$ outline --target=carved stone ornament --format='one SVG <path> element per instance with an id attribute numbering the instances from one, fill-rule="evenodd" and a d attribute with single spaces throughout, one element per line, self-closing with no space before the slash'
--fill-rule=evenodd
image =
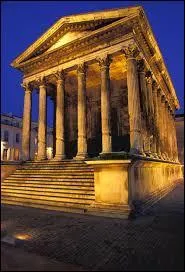
<path id="1" fill-rule="evenodd" d="M 139 72 L 144 72 L 145 70 L 145 64 L 144 59 L 141 59 L 137 60 L 137 67 Z"/>
<path id="2" fill-rule="evenodd" d="M 153 92 L 157 93 L 157 88 L 158 90 L 157 83 L 154 79 L 152 82 L 152 85 L 153 89 L 152 87 Z"/>
<path id="3" fill-rule="evenodd" d="M 24 90 L 29 92 L 30 90 L 30 93 L 32 89 L 30 83 L 23 82 L 22 84 L 21 82 L 21 87 L 25 89 Z"/>
<path id="4" fill-rule="evenodd" d="M 135 58 L 139 55 L 139 51 L 137 47 L 134 43 L 131 44 L 122 48 L 122 51 L 126 58 Z"/>
<path id="5" fill-rule="evenodd" d="M 84 63 L 79 63 L 77 67 L 77 72 L 80 73 L 85 74 L 87 70 L 87 65 L 83 62 Z"/>
<path id="6" fill-rule="evenodd" d="M 152 76 L 152 74 L 150 70 L 148 70 L 145 74 L 145 76 L 147 83 L 152 85 L 153 81 Z"/>
<path id="7" fill-rule="evenodd" d="M 43 77 L 36 78 L 36 82 L 38 86 L 45 86 L 47 82 L 46 77 L 45 76 L 41 76 Z"/>
<path id="8" fill-rule="evenodd" d="M 97 57 L 96 59 L 99 63 L 101 69 L 105 68 L 109 68 L 110 64 L 111 64 L 111 60 L 110 56 L 106 55 L 105 56 Z"/>
<path id="9" fill-rule="evenodd" d="M 164 103 L 165 103 L 166 99 L 165 95 L 162 95 L 161 98 L 161 102 Z"/>
<path id="10" fill-rule="evenodd" d="M 54 78 L 55 77 L 57 81 L 60 80 L 64 81 L 65 79 L 66 72 L 63 71 L 65 70 L 61 70 L 59 71 L 58 71 L 54 74 Z"/>

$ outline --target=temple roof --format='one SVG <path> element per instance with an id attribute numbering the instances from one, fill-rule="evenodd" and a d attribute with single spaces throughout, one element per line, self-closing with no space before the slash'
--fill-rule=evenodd
<path id="1" fill-rule="evenodd" d="M 36 56 L 43 51 L 47 50 L 55 43 L 61 38 L 61 33 L 59 33 L 61 29 L 67 28 L 63 35 L 70 31 L 69 30 L 71 25 L 76 25 L 76 30 L 87 30 L 85 31 L 95 30 L 122 18 L 128 18 L 138 14 L 142 7 L 136 6 L 137 7 L 132 7 L 115 9 L 99 11 L 87 13 L 68 16 L 63 17 L 56 22 L 42 35 L 14 60 L 11 65 L 14 67 L 17 67 L 17 65 L 32 57 L 32 56 Z M 58 34 L 58 39 L 56 38 Z"/>

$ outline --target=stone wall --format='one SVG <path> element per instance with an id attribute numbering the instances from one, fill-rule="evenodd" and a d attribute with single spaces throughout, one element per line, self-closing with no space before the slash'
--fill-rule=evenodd
<path id="1" fill-rule="evenodd" d="M 1 181 L 2 181 L 15 171 L 15 170 L 21 166 L 21 163 L 19 162 L 1 162 Z"/>
<path id="2" fill-rule="evenodd" d="M 136 207 L 140 207 L 144 205 L 148 207 L 157 201 L 173 189 L 178 182 L 182 181 L 183 176 L 182 169 L 182 165 L 175 163 L 160 162 L 149 160 L 138 160 L 140 159 L 128 160 L 98 160 L 86 161 L 87 164 L 91 165 L 94 169 L 95 201 L 87 211 L 98 213 L 107 211 L 107 215 L 110 216 L 114 212 L 119 214 L 125 211 L 125 214 L 129 215 L 130 211 L 135 209 Z"/>
<path id="3" fill-rule="evenodd" d="M 173 163 L 149 161 L 139 160 L 134 162 L 130 165 L 129 174 L 129 199 L 131 204 L 134 201 L 146 201 L 153 196 L 156 195 L 165 190 L 170 190 L 171 187 L 173 187 L 174 183 L 183 178 L 182 167 L 183 166 Z"/>

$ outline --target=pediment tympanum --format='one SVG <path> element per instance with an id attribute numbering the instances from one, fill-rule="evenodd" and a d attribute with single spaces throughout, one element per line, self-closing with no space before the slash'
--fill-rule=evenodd
<path id="1" fill-rule="evenodd" d="M 60 47 L 66 44 L 76 40 L 77 39 L 82 37 L 92 32 L 93 31 L 88 30 L 86 31 L 72 31 L 65 34 L 54 44 L 48 49 L 45 51 L 48 52 L 52 50 Z"/>

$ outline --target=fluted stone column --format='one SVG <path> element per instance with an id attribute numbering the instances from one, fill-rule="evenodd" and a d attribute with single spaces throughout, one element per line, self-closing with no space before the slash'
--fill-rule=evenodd
<path id="1" fill-rule="evenodd" d="M 46 153 L 46 149 L 47 133 L 46 114 L 47 101 L 46 86 L 45 82 L 43 79 L 38 82 L 39 84 L 39 111 L 38 130 L 38 153 L 37 160 L 43 160 L 47 158 Z"/>
<path id="2" fill-rule="evenodd" d="M 175 115 L 176 114 L 172 113 L 172 127 L 173 141 L 174 147 L 173 151 L 174 150 L 173 152 L 174 156 L 174 160 L 175 162 L 179 162 L 178 156 L 178 152 L 177 139 L 176 132 L 175 123 L 175 119 L 174 121 L 175 117 Z"/>
<path id="3" fill-rule="evenodd" d="M 61 160 L 65 158 L 65 150 L 64 131 L 64 100 L 65 84 L 64 73 L 63 71 L 56 74 L 57 80 L 57 85 L 56 104 L 56 149 L 55 160 Z"/>
<path id="4" fill-rule="evenodd" d="M 170 140 L 169 142 L 170 136 L 169 124 L 168 111 L 168 102 L 166 99 L 165 104 L 165 112 L 166 128 L 166 147 L 167 159 L 170 160 Z"/>
<path id="5" fill-rule="evenodd" d="M 170 109 L 170 113 L 169 117 L 170 123 L 170 129 L 171 133 L 172 145 L 173 148 L 172 149 L 171 159 L 172 161 L 176 161 L 175 157 L 175 153 L 174 142 L 175 142 L 173 128 L 173 111 L 174 110 Z"/>
<path id="6" fill-rule="evenodd" d="M 160 130 L 159 124 L 159 120 L 160 116 L 159 115 L 159 111 L 157 95 L 157 84 L 154 80 L 153 85 L 153 97 L 154 113 L 154 134 L 156 145 L 156 149 L 157 157 L 161 158 L 160 144 L 159 133 L 159 128 Z"/>
<path id="7" fill-rule="evenodd" d="M 169 156 L 169 158 L 172 162 L 173 160 L 173 140 L 171 132 L 171 119 L 170 121 L 171 116 L 170 118 L 171 113 L 171 109 L 169 105 L 168 106 L 168 130 L 169 134 L 168 132 L 169 142 L 169 153 L 170 151 Z"/>
<path id="8" fill-rule="evenodd" d="M 78 124 L 78 135 L 77 152 L 76 159 L 83 159 L 87 157 L 87 133 L 86 128 L 87 130 L 86 111 L 86 68 L 84 63 L 80 63 L 82 64 L 79 64 L 77 69 L 78 85 L 78 103 L 77 108 L 78 116 L 77 120 Z"/>
<path id="9" fill-rule="evenodd" d="M 22 137 L 22 151 L 21 158 L 23 161 L 30 160 L 30 147 L 31 129 L 31 114 L 32 98 L 31 89 L 29 84 L 22 84 L 22 86 L 25 90 L 24 99 L 24 107 L 23 118 Z"/>
<path id="10" fill-rule="evenodd" d="M 51 99 L 53 103 L 53 155 L 52 153 L 53 157 L 54 158 L 56 154 L 56 96 L 54 93 Z"/>
<path id="11" fill-rule="evenodd" d="M 162 95 L 161 98 L 161 110 L 162 126 L 162 144 L 163 142 L 162 155 L 162 156 L 165 161 L 167 159 L 166 150 L 166 127 L 165 112 L 165 103 L 166 99 L 164 95 Z"/>
<path id="12" fill-rule="evenodd" d="M 147 88 L 148 94 L 148 119 L 149 133 L 150 145 L 150 149 L 148 153 L 146 154 L 150 157 L 155 157 L 156 155 L 156 144 L 154 136 L 154 113 L 153 96 L 153 89 L 152 85 L 153 81 L 151 72 L 147 70 L 146 75 Z"/>
<path id="13" fill-rule="evenodd" d="M 146 153 L 150 150 L 149 146 L 149 142 L 148 123 L 148 103 L 147 90 L 145 74 L 145 64 L 143 59 L 142 59 L 137 62 L 138 66 L 139 78 L 140 83 L 141 99 L 142 111 L 141 115 L 142 123 L 142 133 L 143 151 L 143 155 L 147 156 L 146 155 Z"/>
<path id="14" fill-rule="evenodd" d="M 102 135 L 102 154 L 108 153 L 112 152 L 112 142 L 110 124 L 110 81 L 109 72 L 110 58 L 107 57 L 109 56 L 103 56 L 105 57 L 98 58 L 99 63 L 101 72 L 101 115 Z"/>
<path id="15" fill-rule="evenodd" d="M 141 132 L 142 128 L 141 127 L 141 112 L 139 94 L 139 85 L 137 67 L 136 56 L 138 55 L 138 51 L 136 46 L 134 45 L 130 45 L 127 47 L 123 48 L 123 51 L 127 60 L 127 76 L 128 98 L 128 110 L 129 114 L 130 132 L 130 153 L 133 154 L 143 154 L 143 150 Z"/>
<path id="16" fill-rule="evenodd" d="M 162 156 L 163 152 L 163 126 L 162 111 L 162 103 L 161 101 L 162 97 L 162 93 L 161 89 L 158 89 L 157 92 L 158 109 L 159 117 L 158 122 L 159 132 L 159 136 L 160 152 L 160 158 L 163 159 L 163 154 Z"/>

